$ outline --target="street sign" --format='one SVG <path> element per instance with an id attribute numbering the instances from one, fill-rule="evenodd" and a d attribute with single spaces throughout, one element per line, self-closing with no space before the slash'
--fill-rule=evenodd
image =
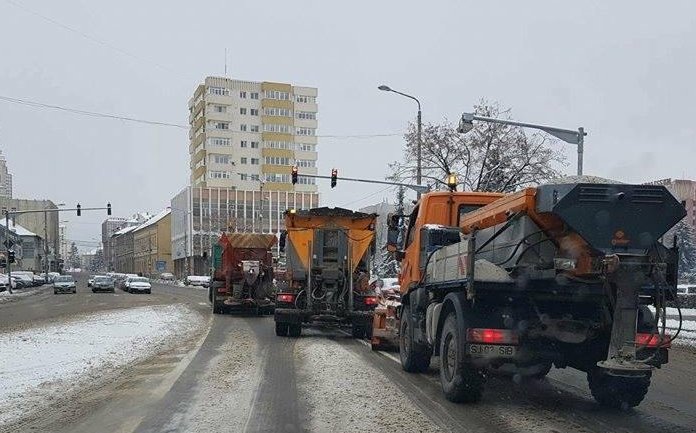
<path id="1" fill-rule="evenodd" d="M 6 248 L 9 249 L 14 245 L 14 242 L 12 240 L 8 239 L 3 242 L 5 243 L 3 243 Z"/>
<path id="2" fill-rule="evenodd" d="M 156 261 L 155 265 L 156 265 L 155 267 L 157 271 L 158 272 L 162 272 L 166 271 L 166 261 Z"/>

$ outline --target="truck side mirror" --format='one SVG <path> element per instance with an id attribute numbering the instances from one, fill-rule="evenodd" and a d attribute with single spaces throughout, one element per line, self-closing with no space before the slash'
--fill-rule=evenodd
<path id="1" fill-rule="evenodd" d="M 397 214 L 389 214 L 387 218 L 387 250 L 393 252 L 400 249 L 400 237 L 402 230 L 402 221 L 403 215 Z"/>
<path id="2" fill-rule="evenodd" d="M 279 245 L 279 251 L 281 252 L 285 252 L 286 241 L 287 235 L 287 231 L 284 230 L 280 232 Z"/>
<path id="3" fill-rule="evenodd" d="M 401 250 L 397 250 L 393 252 L 394 256 L 395 259 L 399 262 L 401 262 L 405 257 L 405 251 Z"/>

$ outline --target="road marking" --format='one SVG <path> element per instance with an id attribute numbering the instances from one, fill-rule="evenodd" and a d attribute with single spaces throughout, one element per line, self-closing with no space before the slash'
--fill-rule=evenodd
<path id="1" fill-rule="evenodd" d="M 199 302 L 198 305 L 204 306 L 208 306 L 208 303 L 204 302 Z"/>
<path id="2" fill-rule="evenodd" d="M 399 364 L 401 363 L 399 358 L 390 353 L 385 351 L 378 350 L 374 352 L 376 352 L 386 357 L 396 363 Z M 365 340 L 359 339 L 354 340 L 362 344 L 367 347 L 371 347 L 371 343 Z M 352 337 L 352 334 L 349 333 L 343 330 L 339 329 L 339 332 Z"/>

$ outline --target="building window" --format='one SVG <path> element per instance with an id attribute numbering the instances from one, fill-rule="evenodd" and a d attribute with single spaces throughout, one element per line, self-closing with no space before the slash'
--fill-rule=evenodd
<path id="1" fill-rule="evenodd" d="M 258 116 L 259 114 L 259 113 L 258 109 L 256 109 L 252 108 L 251 110 L 250 108 L 250 115 L 254 116 Z"/>
<path id="2" fill-rule="evenodd" d="M 285 108 L 269 107 L 268 107 L 264 109 L 264 114 L 268 116 L 269 116 L 292 117 L 292 113 L 290 109 Z"/>
<path id="3" fill-rule="evenodd" d="M 311 168 L 316 167 L 316 160 L 297 159 L 299 160 L 296 160 L 296 165 L 299 167 L 307 168 Z"/>
<path id="4" fill-rule="evenodd" d="M 248 146 L 248 142 L 246 140 L 242 140 L 240 143 L 240 147 L 243 148 L 249 147 Z"/>
<path id="5" fill-rule="evenodd" d="M 243 173 L 240 173 L 240 177 L 242 181 L 244 181 L 248 180 L 248 175 Z"/>
<path id="6" fill-rule="evenodd" d="M 298 176 L 298 182 L 299 184 L 310 185 L 314 185 L 316 184 L 316 180 L 317 179 L 308 177 L 302 176 Z"/>
<path id="7" fill-rule="evenodd" d="M 251 176 L 250 176 L 252 181 L 258 181 L 260 180 L 260 176 L 257 174 L 251 174 Z"/>
<path id="8" fill-rule="evenodd" d="M 315 97 L 303 95 L 295 95 L 295 101 L 299 103 L 314 103 L 315 101 Z"/>
<path id="9" fill-rule="evenodd" d="M 265 164 L 274 165 L 291 165 L 291 159 L 287 157 L 270 157 L 268 156 L 264 158 L 264 162 Z"/>
<path id="10" fill-rule="evenodd" d="M 264 93 L 264 97 L 267 99 L 285 100 L 289 100 L 289 94 L 288 92 L 284 92 L 272 90 L 266 90 Z"/>
<path id="11" fill-rule="evenodd" d="M 298 145 L 300 151 L 313 151 L 315 150 L 315 146 L 314 144 L 300 143 Z"/>
<path id="12" fill-rule="evenodd" d="M 247 159 L 248 161 L 247 157 L 241 157 L 240 159 L 240 163 L 244 165 L 248 164 L 247 163 Z"/>
<path id="13" fill-rule="evenodd" d="M 294 150 L 295 146 L 296 145 L 292 142 L 284 141 L 263 141 L 263 148 L 281 149 Z"/>
<path id="14" fill-rule="evenodd" d="M 253 132 L 259 132 L 259 125 L 250 125 L 250 131 Z"/>
<path id="15" fill-rule="evenodd" d="M 231 142 L 230 138 L 213 137 L 209 137 L 207 140 L 207 144 L 210 146 L 230 146 Z"/>
<path id="16" fill-rule="evenodd" d="M 299 128 L 296 128 L 296 135 L 305 136 L 314 136 L 316 131 L 314 128 L 301 127 L 297 127 Z"/>
<path id="17" fill-rule="evenodd" d="M 299 119 L 306 120 L 316 120 L 316 114 L 315 112 L 297 111 L 295 116 Z"/>
<path id="18" fill-rule="evenodd" d="M 253 149 L 258 149 L 259 147 L 259 142 L 251 141 L 250 143 L 250 147 Z"/>
<path id="19" fill-rule="evenodd" d="M 290 133 L 290 126 L 286 125 L 278 124 L 264 124 L 264 131 L 267 132 L 286 133 Z"/>
<path id="20" fill-rule="evenodd" d="M 231 177 L 231 173 L 227 171 L 209 171 L 208 174 L 209 178 L 214 179 L 228 179 Z"/>
<path id="21" fill-rule="evenodd" d="M 240 91 L 239 96 L 240 94 L 240 98 L 245 99 L 247 98 L 247 92 L 245 91 Z"/>
<path id="22" fill-rule="evenodd" d="M 259 165 L 259 158 L 251 158 L 250 163 L 251 161 L 251 165 Z"/>
<path id="23" fill-rule="evenodd" d="M 231 162 L 230 157 L 229 155 L 225 155 L 213 154 L 211 159 L 216 163 L 219 164 L 230 164 Z"/>
<path id="24" fill-rule="evenodd" d="M 246 132 L 247 130 L 247 125 L 245 124 L 241 124 L 240 127 L 240 131 Z"/>
<path id="25" fill-rule="evenodd" d="M 215 129 L 222 130 L 228 130 L 229 128 L 229 123 L 225 122 L 216 122 L 215 125 Z"/>
<path id="26" fill-rule="evenodd" d="M 247 113 L 247 109 L 245 108 L 240 108 L 240 115 L 246 115 Z"/>
<path id="27" fill-rule="evenodd" d="M 229 89 L 227 89 L 223 87 L 212 87 L 212 86 L 208 88 L 209 94 L 216 95 L 222 95 L 224 96 L 229 95 Z"/>
<path id="28" fill-rule="evenodd" d="M 251 92 L 250 97 L 252 98 L 250 99 L 254 99 L 258 100 L 259 98 L 259 93 L 257 92 Z"/>
<path id="29" fill-rule="evenodd" d="M 264 181 L 267 182 L 286 183 L 290 183 L 290 175 L 288 174 L 271 173 L 267 173 L 265 174 L 264 175 Z"/>
<path id="30" fill-rule="evenodd" d="M 213 111 L 219 113 L 226 113 L 227 111 L 227 106 L 221 105 L 214 105 L 213 107 Z"/>

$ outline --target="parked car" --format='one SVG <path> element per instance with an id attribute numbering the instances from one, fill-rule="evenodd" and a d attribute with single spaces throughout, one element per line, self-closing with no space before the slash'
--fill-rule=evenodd
<path id="1" fill-rule="evenodd" d="M 88 279 L 88 283 L 87 285 L 88 287 L 92 287 L 94 280 L 96 276 L 94 275 L 90 275 Z"/>
<path id="2" fill-rule="evenodd" d="M 115 287 L 114 280 L 107 276 L 95 276 L 91 286 L 93 294 L 99 291 L 115 292 Z"/>
<path id="3" fill-rule="evenodd" d="M 9 285 L 8 280 L 8 278 L 6 274 L 0 274 L 0 292 L 7 290 Z M 13 289 L 16 288 L 16 284 L 14 282 L 14 278 L 11 280 L 13 281 L 12 286 Z"/>
<path id="4" fill-rule="evenodd" d="M 210 277 L 206 276 L 187 276 L 184 282 L 186 286 L 193 286 L 208 287 L 210 282 Z"/>
<path id="5" fill-rule="evenodd" d="M 71 275 L 62 275 L 55 278 L 53 284 L 54 294 L 63 293 L 76 293 L 76 283 L 74 279 Z"/>
<path id="6" fill-rule="evenodd" d="M 160 274 L 160 279 L 167 281 L 173 281 L 176 279 L 173 273 L 164 273 Z"/>
<path id="7" fill-rule="evenodd" d="M 127 292 L 132 293 L 138 292 L 151 293 L 151 284 L 148 278 L 135 276 L 135 277 L 132 276 L 127 278 L 125 284 Z"/>
<path id="8" fill-rule="evenodd" d="M 12 277 L 14 278 L 18 289 L 28 288 L 34 286 L 33 273 L 31 277 L 25 273 L 21 271 L 17 272 L 12 272 Z"/>
<path id="9" fill-rule="evenodd" d="M 45 284 L 45 276 L 42 274 L 35 274 L 34 276 L 33 274 L 34 285 L 36 286 L 40 286 L 44 284 Z"/>
<path id="10" fill-rule="evenodd" d="M 53 283 L 56 277 L 60 276 L 61 274 L 57 272 L 48 272 L 49 282 Z"/>

